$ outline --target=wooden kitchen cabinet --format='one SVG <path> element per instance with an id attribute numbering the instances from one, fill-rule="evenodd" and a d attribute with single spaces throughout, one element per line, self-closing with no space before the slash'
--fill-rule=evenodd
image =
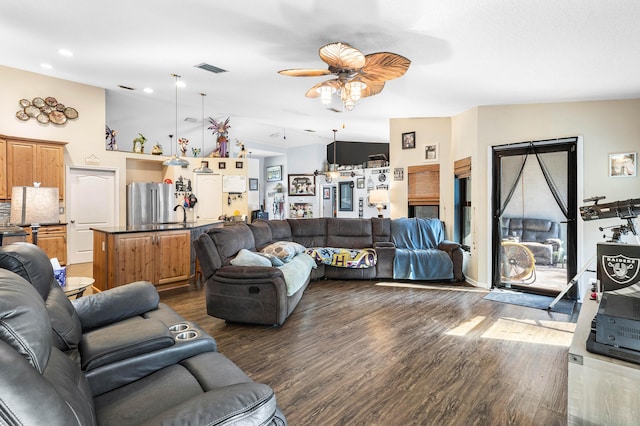
<path id="1" fill-rule="evenodd" d="M 46 253 L 49 258 L 57 258 L 61 265 L 66 265 L 67 255 L 67 247 L 66 224 L 56 224 L 54 225 L 43 225 L 39 228 L 38 233 L 37 245 Z M 32 243 L 33 243 L 32 230 L 30 226 L 26 226 L 22 228 L 27 234 L 26 241 Z"/>
<path id="2" fill-rule="evenodd" d="M 4 196 L 0 186 L 0 199 L 10 199 L 13 186 L 33 186 L 34 182 L 40 182 L 42 187 L 58 187 L 60 200 L 63 201 L 65 188 L 64 181 L 64 142 L 45 141 L 10 137 L 4 137 L 6 156 L 0 168 L 4 167 L 6 172 L 2 174 L 6 188 Z"/>
<path id="3" fill-rule="evenodd" d="M 94 262 L 93 262 L 95 285 L 99 290 L 105 290 L 136 281 L 148 281 L 152 283 L 160 290 L 164 290 L 188 286 L 190 274 L 190 232 L 186 230 L 120 233 L 106 233 L 94 230 Z"/>
<path id="4" fill-rule="evenodd" d="M 0 138 L 0 200 L 8 198 L 7 189 L 7 182 L 6 175 L 7 177 L 6 160 L 6 140 Z"/>

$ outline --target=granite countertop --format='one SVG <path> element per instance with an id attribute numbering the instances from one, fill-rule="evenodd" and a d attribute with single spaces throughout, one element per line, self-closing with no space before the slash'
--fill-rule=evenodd
<path id="1" fill-rule="evenodd" d="M 190 230 L 205 227 L 218 227 L 223 225 L 223 221 L 217 221 L 213 222 L 209 221 L 199 221 L 197 222 L 176 222 L 161 224 L 154 224 L 130 226 L 108 227 L 91 227 L 90 230 L 111 234 L 133 233 L 140 232 L 169 231 L 182 230 Z"/>

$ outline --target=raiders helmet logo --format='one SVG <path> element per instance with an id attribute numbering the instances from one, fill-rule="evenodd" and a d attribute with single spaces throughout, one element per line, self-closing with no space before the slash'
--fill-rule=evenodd
<path id="1" fill-rule="evenodd" d="M 640 263 L 640 259 L 632 258 L 622 255 L 608 256 L 610 255 L 603 255 L 601 261 L 604 272 L 611 280 L 619 284 L 626 284 L 633 281 L 637 277 Z"/>

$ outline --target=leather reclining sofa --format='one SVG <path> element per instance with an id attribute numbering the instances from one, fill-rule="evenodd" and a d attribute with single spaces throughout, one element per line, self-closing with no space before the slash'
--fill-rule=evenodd
<path id="1" fill-rule="evenodd" d="M 194 424 L 227 425 L 248 424 L 282 426 L 287 422 L 277 407 L 273 390 L 268 386 L 254 382 L 231 361 L 218 352 L 215 340 L 195 323 L 187 321 L 165 304 L 159 302 L 159 296 L 154 286 L 147 282 L 137 282 L 70 301 L 54 277 L 50 261 L 41 249 L 29 243 L 15 243 L 0 248 L 0 391 L 0 423 L 27 425 L 109 425 Z"/>
<path id="2" fill-rule="evenodd" d="M 559 223 L 548 219 L 538 218 L 521 218 L 503 217 L 501 223 L 503 240 L 511 240 L 520 243 L 529 249 L 533 255 L 537 265 L 556 265 L 563 262 L 564 254 L 563 242 L 561 238 L 561 228 Z"/>
<path id="3" fill-rule="evenodd" d="M 340 218 L 312 218 L 308 219 L 258 220 L 248 225 L 241 223 L 212 229 L 193 242 L 205 283 L 207 314 L 232 322 L 278 325 L 282 325 L 298 304 L 310 280 L 322 278 L 339 279 L 361 279 L 365 280 L 394 279 L 394 263 L 397 248 L 392 239 L 392 220 L 387 218 L 354 219 Z M 291 241 L 306 247 L 339 247 L 353 249 L 374 248 L 378 260 L 374 267 L 353 269 L 321 264 L 311 271 L 305 283 L 296 293 L 288 295 L 283 273 L 275 266 L 236 266 L 231 263 L 240 250 L 258 251 L 277 241 Z M 452 281 L 464 281 L 462 270 L 463 254 L 459 244 L 442 239 L 434 250 L 448 257 L 453 265 Z"/>

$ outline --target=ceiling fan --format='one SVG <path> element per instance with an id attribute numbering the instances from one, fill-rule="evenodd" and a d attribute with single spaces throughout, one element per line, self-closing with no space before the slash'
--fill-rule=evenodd
<path id="1" fill-rule="evenodd" d="M 322 60 L 329 65 L 328 69 L 286 69 L 278 72 L 283 75 L 299 77 L 314 77 L 335 74 L 336 78 L 316 84 L 306 92 L 306 97 L 315 98 L 320 96 L 322 103 L 330 104 L 333 93 L 338 93 L 346 110 L 353 110 L 356 101 L 363 97 L 372 96 L 381 92 L 386 81 L 400 77 L 405 74 L 411 63 L 409 59 L 395 53 L 381 52 L 365 55 L 359 50 L 345 43 L 338 42 L 327 44 L 319 49 L 319 55 Z"/>

